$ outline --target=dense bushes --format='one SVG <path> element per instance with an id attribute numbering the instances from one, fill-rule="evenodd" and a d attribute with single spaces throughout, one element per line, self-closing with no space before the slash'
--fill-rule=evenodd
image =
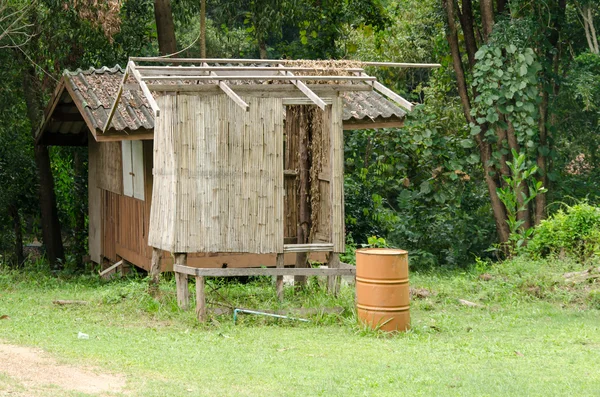
<path id="1" fill-rule="evenodd" d="M 584 260 L 600 253 L 600 208 L 584 203 L 580 203 L 560 210 L 548 219 L 543 221 L 536 229 L 533 239 L 529 242 L 527 250 L 533 257 L 544 257 L 553 254 L 570 256 Z"/>

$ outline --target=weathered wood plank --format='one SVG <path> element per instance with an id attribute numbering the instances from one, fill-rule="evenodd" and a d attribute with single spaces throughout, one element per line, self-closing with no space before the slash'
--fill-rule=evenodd
<path id="1" fill-rule="evenodd" d="M 183 310 L 188 310 L 190 302 L 189 286 L 187 274 L 175 271 L 175 272 L 177 299 L 178 306 Z M 183 253 L 175 254 L 175 266 L 185 267 L 187 262 L 187 254 Z"/>
<path id="2" fill-rule="evenodd" d="M 341 282 L 340 275 L 328 275 L 328 281 L 327 288 L 329 292 L 335 296 L 338 294 Z M 328 260 L 328 267 L 334 269 L 341 269 L 340 264 L 339 253 L 330 253 Z"/>
<path id="3" fill-rule="evenodd" d="M 301 81 L 294 79 L 289 81 L 293 84 L 302 92 L 316 105 L 323 110 L 325 110 L 326 104 L 318 95 L 311 90 Z M 292 76 L 290 77 L 296 76 L 291 72 L 282 70 L 280 73 L 286 76 Z M 284 68 L 283 64 L 278 64 L 279 68 Z"/>
<path id="4" fill-rule="evenodd" d="M 183 75 L 207 71 L 270 71 L 276 73 L 281 70 L 286 71 L 297 72 L 306 71 L 310 72 L 316 69 L 312 67 L 280 66 L 198 66 L 180 66 L 176 67 L 172 66 L 138 66 L 135 67 L 143 75 L 150 75 L 153 73 L 162 72 L 165 74 L 176 74 Z M 343 68 L 342 70 L 346 72 L 361 72 L 365 69 L 359 68 Z"/>
<path id="5" fill-rule="evenodd" d="M 328 252 L 333 251 L 334 247 L 334 243 L 314 243 L 312 244 L 284 244 L 284 252 L 288 253 L 295 252 L 295 253 L 302 252 Z"/>
<path id="6" fill-rule="evenodd" d="M 351 276 L 355 274 L 355 268 L 195 268 L 186 266 L 174 265 L 174 271 L 194 276 L 213 277 L 251 276 L 281 276 L 285 275 L 296 276 L 318 276 L 341 275 Z"/>
<path id="7" fill-rule="evenodd" d="M 276 276 L 276 291 L 279 301 L 283 301 L 284 295 L 284 290 L 283 275 L 278 275 L 280 276 Z M 281 254 L 277 254 L 276 262 L 277 264 L 277 268 L 282 269 L 284 268 L 284 254 L 279 253 Z"/>
<path id="8" fill-rule="evenodd" d="M 88 243 L 90 257 L 93 262 L 100 264 L 102 260 L 102 193 L 98 185 L 98 169 L 100 157 L 99 146 L 89 132 L 88 135 L 88 200 Z"/>
<path id="9" fill-rule="evenodd" d="M 154 296 L 158 291 L 158 286 L 160 278 L 160 274 L 161 258 L 162 254 L 160 249 L 153 247 L 152 256 L 151 266 L 149 274 L 150 275 L 149 286 L 149 293 Z"/>
<path id="10" fill-rule="evenodd" d="M 99 271 L 99 276 L 101 277 L 113 270 L 122 265 L 123 264 L 123 260 L 120 260 L 106 269 L 100 272 Z"/>
<path id="11" fill-rule="evenodd" d="M 206 308 L 205 285 L 205 280 L 203 276 L 195 276 L 196 284 L 196 315 L 199 322 L 206 322 Z"/>
<path id="12" fill-rule="evenodd" d="M 245 85 L 238 85 L 235 87 L 237 92 L 247 96 L 269 96 L 306 98 L 307 97 L 294 86 L 289 84 L 249 84 Z M 162 92 L 195 93 L 197 92 L 210 93 L 219 93 L 221 88 L 216 84 L 191 84 L 176 83 L 172 84 L 146 84 L 151 91 Z M 374 86 L 367 84 L 306 84 L 306 86 L 316 93 L 323 97 L 329 95 L 339 92 L 354 91 L 372 91 Z M 324 99 L 327 104 L 327 98 Z"/>
<path id="13" fill-rule="evenodd" d="M 289 80 L 304 81 L 357 81 L 361 82 L 370 81 L 376 81 L 376 77 L 366 76 L 361 75 L 357 76 L 322 75 L 316 76 L 294 76 L 270 75 L 266 76 L 254 75 L 222 76 L 215 76 L 198 75 L 184 76 L 156 75 L 158 76 L 140 76 L 142 82 L 147 80 L 156 81 L 197 80 L 201 81 L 212 80 L 276 80 L 285 81 Z M 134 76 L 136 71 L 133 70 Z"/>

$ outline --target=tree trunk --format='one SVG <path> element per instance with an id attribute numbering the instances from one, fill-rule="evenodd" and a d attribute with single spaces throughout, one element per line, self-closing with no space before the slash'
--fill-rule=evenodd
<path id="1" fill-rule="evenodd" d="M 36 163 L 38 169 L 39 183 L 39 189 L 42 229 L 43 239 L 47 257 L 51 264 L 56 268 L 62 268 L 61 262 L 64 262 L 64 249 L 62 241 L 60 222 L 59 220 L 54 189 L 54 181 L 52 173 L 49 152 L 47 146 L 37 145 L 34 147 Z"/>
<path id="2" fill-rule="evenodd" d="M 50 158 L 47 146 L 35 145 L 34 150 L 35 159 L 39 178 L 39 194 L 43 240 L 46 250 L 46 254 L 49 261 L 53 266 L 58 267 L 60 262 L 64 262 L 64 249 L 61 236 L 61 230 L 56 203 L 56 198 L 54 190 L 54 182 L 51 170 Z M 32 67 L 26 67 L 23 71 L 23 90 L 27 108 L 27 113 L 31 126 L 31 132 L 34 137 L 40 125 L 42 112 L 42 97 L 43 91 Z M 22 59 L 23 64 L 28 61 Z"/>
<path id="3" fill-rule="evenodd" d="M 159 49 L 161 55 L 166 55 L 175 53 L 177 50 L 174 23 L 171 8 L 170 0 L 154 0 L 154 11 L 157 30 Z"/>
<path id="4" fill-rule="evenodd" d="M 15 238 L 15 242 L 14 253 L 16 261 L 16 267 L 22 266 L 24 259 L 23 242 L 22 227 L 21 216 L 20 218 L 19 208 L 11 205 L 8 209 L 9 215 L 11 216 L 13 223 L 13 227 Z"/>
<path id="5" fill-rule="evenodd" d="M 566 11 L 566 0 L 559 0 L 556 5 L 557 9 L 553 17 L 549 40 L 551 47 L 546 53 L 546 60 L 553 65 L 552 75 L 557 76 L 560 63 L 561 51 L 560 38 L 560 34 Z M 540 133 L 540 148 L 545 148 L 550 149 L 550 139 L 548 127 L 556 124 L 556 114 L 549 115 L 550 96 L 549 91 L 542 86 L 540 90 L 542 94 L 542 99 L 539 106 L 540 119 L 538 124 Z M 544 187 L 549 188 L 549 183 L 548 174 L 549 170 L 548 157 L 538 152 L 537 160 L 538 172 L 538 179 Z M 538 194 L 535 199 L 535 207 L 534 224 L 537 225 L 545 218 L 546 214 L 547 199 L 546 194 Z M 556 97 L 559 92 L 559 86 L 555 79 L 552 87 L 552 94 Z M 551 76 L 546 76 L 542 81 L 547 79 L 549 82 L 553 81 Z"/>
<path id="6" fill-rule="evenodd" d="M 86 245 L 85 247 L 86 235 L 85 224 L 86 204 L 88 197 L 85 187 L 86 175 L 86 171 L 84 166 L 83 155 L 80 148 L 74 148 L 74 168 L 75 186 L 76 198 L 79 205 L 76 206 L 74 237 L 75 245 L 74 249 L 76 260 L 76 265 L 83 270 L 85 264 L 83 259 L 86 254 Z"/>
<path id="7" fill-rule="evenodd" d="M 494 23 L 493 0 L 480 0 L 480 7 L 482 24 L 483 32 L 483 40 L 487 42 L 492 32 Z"/>
<path id="8" fill-rule="evenodd" d="M 260 59 L 267 59 L 267 54 L 266 43 L 262 40 L 260 41 L 259 42 L 259 53 Z"/>
<path id="9" fill-rule="evenodd" d="M 474 28 L 473 19 L 473 15 L 472 4 L 471 0 L 462 0 L 462 11 L 458 12 L 460 23 L 464 34 L 465 46 L 467 50 L 467 54 L 470 66 L 473 67 L 475 64 L 475 54 L 477 51 L 477 47 Z M 455 2 L 455 6 L 458 10 L 458 7 Z"/>
<path id="10" fill-rule="evenodd" d="M 498 184 L 492 175 L 495 171 L 490 164 L 491 156 L 491 148 L 485 139 L 486 125 L 481 125 L 481 132 L 475 136 L 475 140 L 480 151 L 480 156 L 484 174 L 484 178 L 487 185 L 499 239 L 501 243 L 508 241 L 509 234 L 509 230 L 506 220 L 506 209 L 498 197 L 497 192 Z M 467 122 L 476 124 L 476 122 L 471 114 L 471 107 L 460 51 L 454 16 L 455 13 L 453 0 L 443 0 L 443 5 L 446 11 L 447 17 L 447 38 L 450 48 L 453 62 L 453 66 L 456 76 L 458 92 L 460 97 L 464 115 Z"/>
<path id="11" fill-rule="evenodd" d="M 201 4 L 200 25 L 200 46 L 201 58 L 206 58 L 206 0 L 201 0 Z"/>
<path id="12" fill-rule="evenodd" d="M 496 4 L 497 6 L 497 13 L 500 14 L 504 13 L 504 12 L 506 8 L 506 0 L 497 0 Z"/>

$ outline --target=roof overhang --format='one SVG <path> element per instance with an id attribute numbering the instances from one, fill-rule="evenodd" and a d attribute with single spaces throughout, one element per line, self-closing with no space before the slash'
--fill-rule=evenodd
<path id="1" fill-rule="evenodd" d="M 347 67 L 345 75 L 335 75 L 323 69 L 314 74 L 315 68 L 298 66 L 287 61 L 265 60 L 213 60 L 167 59 L 159 58 L 161 62 L 196 62 L 201 66 L 141 66 L 131 61 L 125 71 L 119 67 L 83 70 L 64 73 L 44 113 L 44 119 L 36 137 L 36 143 L 43 145 L 85 146 L 90 132 L 96 141 L 153 140 L 154 117 L 159 111 L 151 92 L 221 92 L 227 95 L 240 106 L 247 109 L 242 96 L 260 92 L 265 95 L 279 96 L 291 103 L 313 104 L 322 108 L 334 96 L 341 95 L 343 102 L 343 129 L 350 130 L 402 127 L 405 114 L 413 105 L 377 82 L 375 78 L 366 75 L 361 68 Z M 137 62 L 153 60 L 149 58 L 131 58 Z"/>

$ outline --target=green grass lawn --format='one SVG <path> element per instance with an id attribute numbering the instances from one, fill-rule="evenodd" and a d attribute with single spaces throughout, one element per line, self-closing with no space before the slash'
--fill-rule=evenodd
<path id="1" fill-rule="evenodd" d="M 128 379 L 126 396 L 269 396 L 273 395 L 374 396 L 427 395 L 520 396 L 600 396 L 600 283 L 566 285 L 561 276 L 564 272 L 583 269 L 582 265 L 566 261 L 533 262 L 517 260 L 486 268 L 480 264 L 478 270 L 411 274 L 412 287 L 429 289 L 431 296 L 412 300 L 412 331 L 389 337 L 357 325 L 353 309 L 354 289 L 345 286 L 339 298 L 328 297 L 315 286 L 298 294 L 288 287 L 283 307 L 278 304 L 270 281 L 263 279 L 245 285 L 210 283 L 218 292 L 209 289 L 208 299 L 255 309 L 336 306 L 344 307 L 342 315 L 317 315 L 309 324 L 242 315 L 234 327 L 231 315 L 213 316 L 209 324 L 197 325 L 193 312 L 181 312 L 176 307 L 173 281 L 167 280 L 161 285 L 162 297 L 156 301 L 145 293 L 145 280 L 137 278 L 102 282 L 92 277 L 52 277 L 42 272 L 26 276 L 0 269 L 0 315 L 7 314 L 11 319 L 0 320 L 0 339 L 8 343 L 42 348 L 62 362 L 102 367 L 108 372 L 124 374 Z M 56 299 L 77 299 L 90 301 L 89 305 L 58 307 L 51 302 Z M 461 298 L 481 304 L 481 308 L 466 307 L 457 302 Z M 90 334 L 90 340 L 76 339 L 79 331 Z M 478 278 L 484 272 L 492 277 L 488 282 Z"/>

